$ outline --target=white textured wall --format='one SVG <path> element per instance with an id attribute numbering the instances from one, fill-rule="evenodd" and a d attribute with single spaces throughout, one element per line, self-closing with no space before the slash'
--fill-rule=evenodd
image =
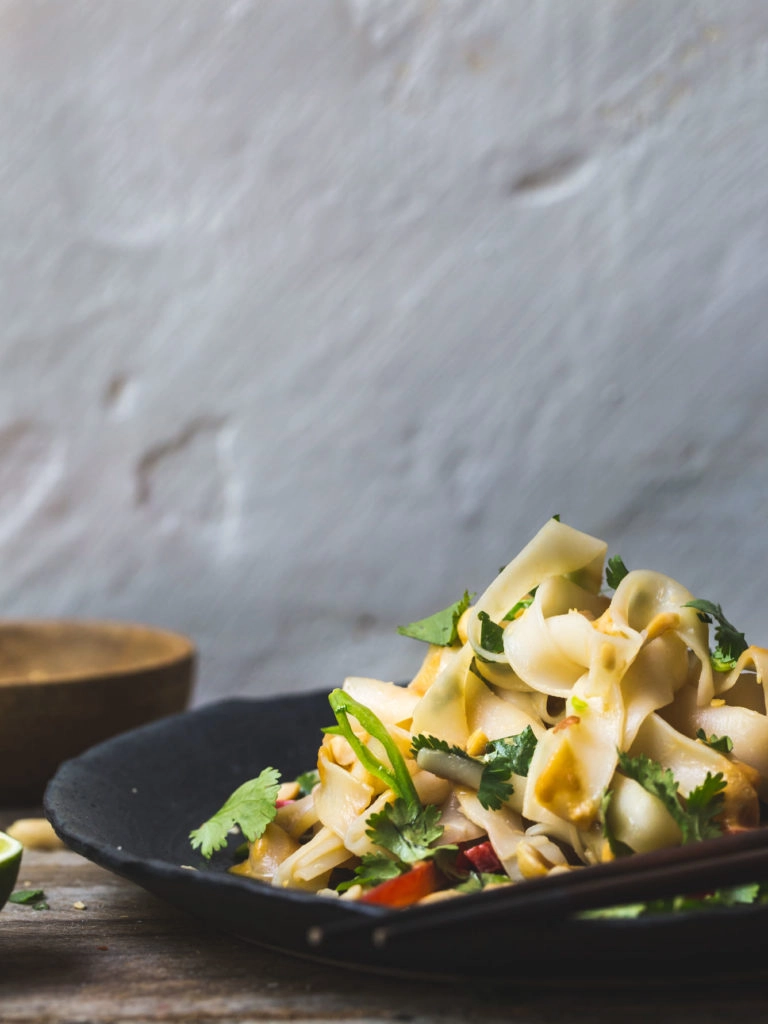
<path id="1" fill-rule="evenodd" d="M 0 0 L 0 607 L 6 616 L 72 614 L 146 619 L 189 631 L 202 649 L 200 697 L 334 685 L 346 672 L 402 677 L 422 652 L 392 629 L 483 585 L 551 513 L 607 538 L 631 565 L 668 569 L 768 644 L 768 403 L 768 4 L 761 0 L 220 0 Z"/>

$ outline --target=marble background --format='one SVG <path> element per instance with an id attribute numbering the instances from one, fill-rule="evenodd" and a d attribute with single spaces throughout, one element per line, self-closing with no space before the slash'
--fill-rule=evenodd
<path id="1" fill-rule="evenodd" d="M 767 560 L 768 428 L 768 3 L 756 0 L 178 0 L 0 0 L 0 607 L 5 617 L 71 615 L 140 619 L 190 632 L 200 646 L 198 697 L 335 686 L 346 673 L 401 678 L 417 665 L 422 648 L 394 634 L 394 625 L 429 613 L 487 582 L 552 513 L 609 541 L 631 566 L 663 569 L 723 607 L 754 641 L 768 644 Z"/>

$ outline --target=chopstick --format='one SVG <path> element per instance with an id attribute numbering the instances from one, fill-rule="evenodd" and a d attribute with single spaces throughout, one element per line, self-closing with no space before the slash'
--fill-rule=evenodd
<path id="1" fill-rule="evenodd" d="M 400 943 L 459 926 L 465 928 L 502 919 L 511 926 L 534 918 L 540 923 L 562 918 L 581 911 L 701 892 L 768 879 L 768 829 L 756 828 L 728 836 L 615 860 L 608 863 L 556 874 L 483 893 L 469 895 L 386 914 L 384 922 L 380 916 L 334 923 L 309 929 L 307 940 L 312 947 L 326 949 L 342 945 L 365 943 L 380 949 L 395 941 Z"/>

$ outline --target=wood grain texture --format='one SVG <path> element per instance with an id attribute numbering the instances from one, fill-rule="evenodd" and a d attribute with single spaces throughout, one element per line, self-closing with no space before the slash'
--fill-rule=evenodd
<path id="1" fill-rule="evenodd" d="M 734 982 L 706 978 L 690 984 L 654 985 L 652 979 L 630 985 L 558 986 L 556 964 L 546 980 L 474 987 L 468 982 L 424 982 L 369 975 L 296 959 L 240 942 L 173 910 L 141 890 L 67 851 L 25 853 L 19 881 L 45 890 L 51 908 L 47 912 L 8 904 L 0 917 L 0 1021 L 4 1024 L 138 1024 L 145 1021 L 171 1022 L 326 1021 L 428 1021 L 539 1022 L 545 1024 L 568 1020 L 639 1022 L 705 1022 L 737 1019 L 744 1024 L 768 1017 L 767 972 L 764 968 Z M 73 908 L 79 900 L 86 905 L 85 911 Z"/>

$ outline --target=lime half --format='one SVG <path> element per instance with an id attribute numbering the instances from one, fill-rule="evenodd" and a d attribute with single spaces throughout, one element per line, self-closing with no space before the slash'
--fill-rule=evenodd
<path id="1" fill-rule="evenodd" d="M 17 879 L 23 848 L 20 842 L 0 831 L 0 908 L 2 907 L 13 890 Z"/>

